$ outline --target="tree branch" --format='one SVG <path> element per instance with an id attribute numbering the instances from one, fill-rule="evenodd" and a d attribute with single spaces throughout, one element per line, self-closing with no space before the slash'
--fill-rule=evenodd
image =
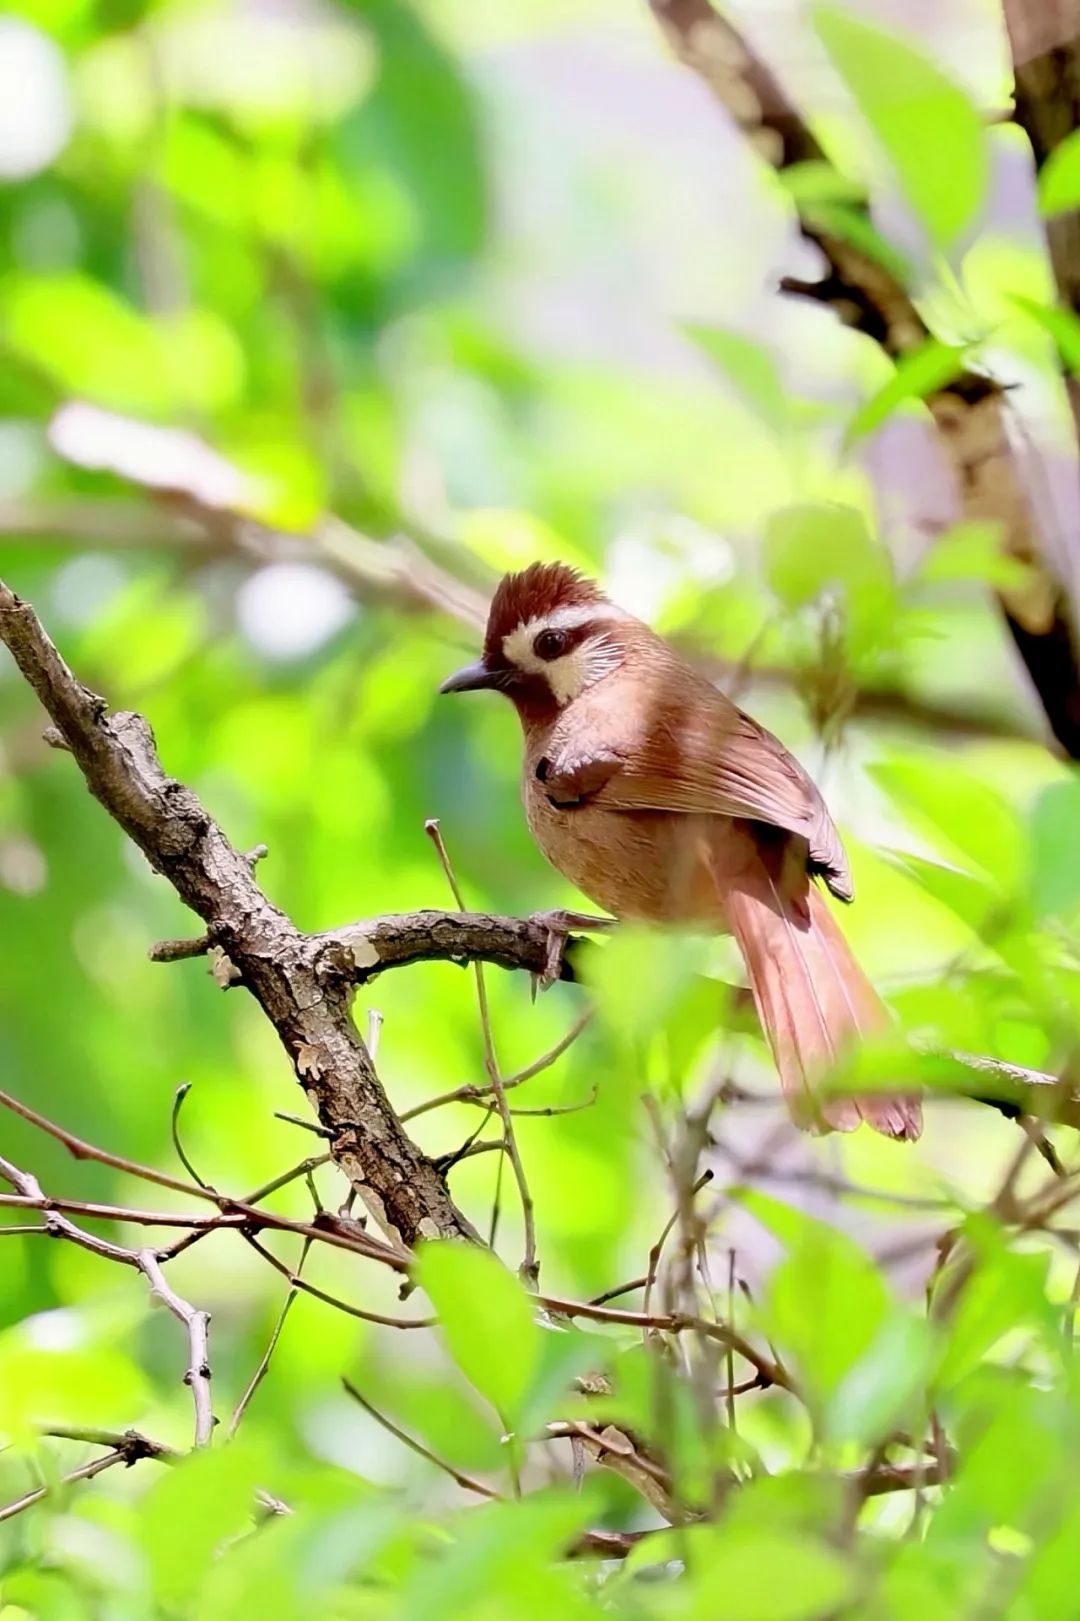
<path id="1" fill-rule="evenodd" d="M 208 1343 L 209 1313 L 195 1308 L 175 1292 L 168 1283 L 157 1258 L 151 1249 L 143 1249 L 138 1252 L 138 1266 L 147 1279 L 153 1296 L 185 1326 L 189 1345 L 189 1359 L 184 1381 L 191 1389 L 195 1412 L 194 1446 L 200 1448 L 210 1442 L 216 1420 L 213 1416 Z"/>
<path id="2" fill-rule="evenodd" d="M 1064 140 L 1080 126 L 1080 0 L 1004 0 L 1005 21 L 1015 71 L 1015 122 L 1024 130 L 1031 144 L 1037 174 Z M 1074 674 L 1077 657 L 1076 603 L 1063 588 L 1056 595 L 1049 621 L 1040 633 L 1021 617 L 1010 625 L 1016 644 L 1046 705 L 1053 731 L 1073 759 L 1080 758 L 1080 688 Z M 1057 214 L 1046 222 L 1046 234 L 1052 270 L 1062 303 L 1075 314 L 1080 314 L 1080 212 L 1074 209 Z M 1065 385 L 1080 450 L 1080 381 L 1067 371 Z M 1071 557 L 1073 582 L 1080 562 L 1075 542 L 1063 537 L 1065 554 Z"/>
<path id="3" fill-rule="evenodd" d="M 966 520 L 1000 523 L 1006 552 L 1027 565 L 1025 583 L 997 593 L 1009 628 L 1056 739 L 1071 758 L 1080 758 L 1080 654 L 1066 587 L 1054 570 L 1051 549 L 1044 543 L 1008 434 L 1006 394 L 998 381 L 969 370 L 926 398 L 939 441 L 953 474 L 960 508 Z M 774 75 L 732 25 L 714 10 L 709 0 L 647 0 L 677 58 L 700 75 L 760 156 L 780 173 L 794 163 L 822 160 L 827 154 Z M 836 235 L 813 206 L 802 205 L 799 218 L 802 234 L 822 251 L 828 270 L 821 280 L 811 283 L 785 277 L 780 290 L 829 305 L 841 321 L 874 340 L 895 361 L 927 340 L 928 330 L 899 274 Z M 1074 16 L 1079 0 L 1036 0 L 1037 6 L 1064 7 Z M 1023 7 L 1026 0 L 1009 0 L 1015 10 Z"/>
<path id="4" fill-rule="evenodd" d="M 75 757 L 92 793 L 198 916 L 269 1018 L 325 1129 L 333 1157 L 381 1226 L 409 1246 L 420 1236 L 477 1236 L 453 1203 L 442 1177 L 406 1134 L 389 1103 L 349 1010 L 349 987 L 319 971 L 319 951 L 262 892 L 244 855 L 233 847 L 191 790 L 163 773 L 148 724 L 131 712 L 110 715 L 103 701 L 80 684 L 52 644 L 32 609 L 0 582 L 0 635 Z"/>

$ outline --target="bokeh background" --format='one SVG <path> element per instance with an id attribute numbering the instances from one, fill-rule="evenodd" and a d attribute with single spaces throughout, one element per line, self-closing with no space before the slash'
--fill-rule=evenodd
<path id="1" fill-rule="evenodd" d="M 611 594 L 706 661 L 721 683 L 795 749 L 826 790 L 853 855 L 858 903 L 843 921 L 867 967 L 913 1033 L 1050 1072 L 1072 1053 L 1077 1008 L 1068 925 L 1080 896 L 1073 779 L 1054 752 L 992 595 L 1009 571 L 991 530 L 964 529 L 924 411 L 912 403 L 852 446 L 844 433 L 891 370 L 879 351 L 820 307 L 776 295 L 780 275 L 814 275 L 817 253 L 799 237 L 790 197 L 695 78 L 669 58 L 647 8 L 608 0 L 373 0 L 369 3 L 27 0 L 0 21 L 0 576 L 30 598 L 87 684 L 151 719 L 166 768 L 195 788 L 238 846 L 268 845 L 259 880 L 303 928 L 450 902 L 423 823 L 437 816 L 470 905 L 502 913 L 580 903 L 531 847 L 518 807 L 516 719 L 493 698 L 440 702 L 438 681 L 475 649 L 485 600 L 498 573 L 538 558 L 562 558 L 601 576 Z M 312 1139 L 273 1114 L 305 1107 L 269 1027 L 242 993 L 220 994 L 201 962 L 151 966 L 147 946 L 192 924 L 40 735 L 41 718 L 7 660 L 0 664 L 0 1084 L 84 1136 L 145 1162 L 174 1166 L 169 1114 L 184 1082 L 183 1143 L 203 1177 L 241 1193 L 313 1150 Z M 592 1106 L 518 1124 L 538 1211 L 544 1285 L 587 1296 L 636 1273 L 671 1203 L 638 1095 L 650 1083 L 671 1108 L 716 1069 L 767 1092 L 770 1073 L 753 1038 L 717 1038 L 685 1003 L 685 966 L 632 944 L 599 982 L 607 1017 L 529 1087 L 529 1105 Z M 878 225 L 920 265 L 933 329 L 949 343 L 976 340 L 1014 389 L 1013 425 L 1068 581 L 1076 459 L 1047 336 L 1008 297 L 1051 298 L 1028 152 L 1012 128 L 988 126 L 986 204 L 942 267 L 797 4 L 731 8 L 876 199 Z M 499 1437 L 427 1335 L 391 1335 L 299 1298 L 244 1429 L 265 1476 L 327 1509 L 303 1557 L 345 1574 L 356 1557 L 360 1503 L 389 1483 L 428 1505 L 452 1489 L 375 1427 L 339 1389 L 343 1371 L 465 1468 L 500 1468 Z M 143 1283 L 73 1248 L 26 1236 L 0 1245 L 0 1407 L 185 1436 L 174 1324 L 146 1310 Z M 910 1154 L 879 1140 L 796 1142 L 766 1105 L 717 1128 L 737 1153 L 768 1141 L 776 1170 L 824 1169 L 900 1193 L 974 1202 L 989 1195 L 1017 1146 L 1015 1128 L 993 1111 L 942 1099 Z M 148 1614 L 138 1493 L 110 1481 L 11 1534 L 12 1559 L 60 1574 L 10 1602 L 63 1618 L 65 1574 L 108 1616 Z M 471 980 L 447 964 L 385 975 L 360 999 L 383 1014 L 379 1069 L 401 1110 L 484 1074 Z M 226 1234 L 176 1263 L 176 1281 L 213 1312 L 215 1390 L 223 1410 L 240 1394 L 280 1308 L 284 1281 Z M 907 34 L 987 109 L 1007 104 L 1008 56 L 994 0 L 864 0 L 852 9 Z M 526 977 L 488 974 L 499 1057 L 516 1069 L 554 1043 L 583 1007 L 583 991 L 562 985 L 533 1003 Z M 4 1149 L 56 1193 L 141 1203 L 139 1188 L 7 1119 Z M 926 1218 L 793 1185 L 789 1196 L 875 1245 L 926 1226 Z M 331 1251 L 311 1258 L 312 1281 L 396 1310 L 393 1283 Z M 215 1604 L 296 1603 L 298 1556 L 249 1570 Z M 481 1155 L 451 1173 L 459 1203 L 485 1224 L 501 1155 Z M 758 1281 L 776 1252 L 747 1217 L 727 1214 L 716 1234 Z M 450 1149 L 478 1118 L 462 1105 L 417 1120 L 424 1147 Z M 630 1063 L 617 1031 L 628 1021 L 666 1032 Z M 625 1524 L 639 1500 L 607 1476 L 602 1512 Z M 521 1227 L 507 1184 L 500 1241 L 516 1261 Z M 23 1463 L 0 1461 L 8 1497 L 25 1488 Z M 910 1292 L 926 1282 L 925 1254 L 897 1279 Z M 763 1401 L 756 1440 L 784 1429 Z M 302 1183 L 280 1208 L 309 1209 Z"/>

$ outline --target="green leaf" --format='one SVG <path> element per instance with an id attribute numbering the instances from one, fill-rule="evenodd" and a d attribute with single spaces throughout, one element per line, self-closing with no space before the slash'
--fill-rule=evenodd
<path id="1" fill-rule="evenodd" d="M 1013 293 L 1008 296 L 1013 304 L 1041 326 L 1053 338 L 1063 362 L 1070 372 L 1080 375 L 1080 318 L 1072 311 L 1060 306 L 1047 304 L 1020 294 Z"/>
<path id="2" fill-rule="evenodd" d="M 1080 130 L 1072 130 L 1050 154 L 1043 165 L 1038 178 L 1038 193 L 1040 209 L 1044 217 L 1048 218 L 1080 208 Z"/>
<path id="3" fill-rule="evenodd" d="M 902 189 L 935 246 L 947 250 L 970 227 L 983 206 L 989 186 L 988 150 L 982 117 L 965 93 L 923 54 L 898 37 L 832 7 L 819 5 L 812 9 L 813 24 L 833 64 L 890 159 Z"/>
<path id="4" fill-rule="evenodd" d="M 595 996 L 602 1019 L 621 1042 L 643 1041 L 660 1031 L 681 1009 L 708 961 L 709 944 L 691 935 L 672 936 L 650 928 L 625 925 L 584 958 L 583 973 L 590 992 Z M 712 998 L 717 1028 L 724 1014 L 725 987 L 710 981 L 702 994 Z"/>
<path id="5" fill-rule="evenodd" d="M 952 911 L 973 929 L 979 931 L 986 925 L 993 913 L 1000 905 L 1000 896 L 995 889 L 970 873 L 930 861 L 906 851 L 882 851 L 882 855 L 891 865 L 911 878 L 928 894 Z"/>
<path id="6" fill-rule="evenodd" d="M 845 436 L 845 445 L 849 448 L 878 429 L 907 401 L 924 399 L 946 386 L 964 371 L 966 350 L 944 344 L 932 338 L 919 348 L 902 357 L 888 382 L 859 407 L 848 426 Z"/>
<path id="7" fill-rule="evenodd" d="M 771 588 L 786 605 L 795 609 L 815 600 L 827 589 L 841 588 L 849 602 L 863 594 L 891 586 L 891 568 L 883 548 L 873 539 L 863 515 L 852 507 L 830 503 L 806 503 L 780 508 L 770 515 L 764 545 L 766 573 Z"/>
<path id="8" fill-rule="evenodd" d="M 460 1518 L 454 1543 L 437 1558 L 425 1560 L 391 1612 L 404 1621 L 430 1621 L 430 1617 L 487 1617 L 549 1614 L 575 1621 L 581 1612 L 569 1585 L 561 1586 L 551 1566 L 596 1512 L 592 1493 L 564 1491 L 534 1492 L 521 1501 L 489 1504 Z M 535 1604 L 538 1588 L 548 1599 L 547 1606 Z"/>
<path id="9" fill-rule="evenodd" d="M 692 1544 L 687 1536 L 688 1567 L 694 1578 L 691 1605 L 684 1613 L 696 1621 L 793 1621 L 816 1621 L 835 1612 L 851 1594 L 856 1574 L 853 1565 L 832 1547 L 793 1532 L 776 1531 L 765 1528 L 734 1527 L 695 1532 Z"/>
<path id="10" fill-rule="evenodd" d="M 1080 1501 L 1074 1496 L 1071 1501 L 1064 1492 L 1061 1501 L 1062 1519 L 1052 1530 L 1044 1530 L 1034 1548 L 1021 1589 L 1016 1594 L 1017 1599 L 1027 1601 L 1031 1616 L 1050 1621 L 1066 1621 L 1074 1595 L 1077 1548 L 1080 1544 Z"/>
<path id="11" fill-rule="evenodd" d="M 811 160 L 789 165 L 779 172 L 778 178 L 796 204 L 835 203 L 865 206 L 868 200 L 865 184 L 845 175 L 825 160 Z"/>
<path id="12" fill-rule="evenodd" d="M 691 323 L 682 328 L 689 338 L 716 364 L 747 405 L 772 429 L 781 430 L 789 424 L 790 412 L 788 398 L 775 360 L 766 346 L 733 330 Z"/>
<path id="13" fill-rule="evenodd" d="M 410 193 L 422 235 L 420 246 L 433 263 L 468 258 L 482 246 L 488 219 L 488 186 L 477 111 L 472 90 L 453 53 L 447 50 L 415 6 L 395 0 L 352 0 L 352 8 L 360 12 L 378 47 L 379 69 L 374 87 L 359 109 L 339 127 L 346 168 L 366 169 L 376 157 Z"/>
<path id="14" fill-rule="evenodd" d="M 1049 1259 L 1046 1254 L 1019 1254 L 1007 1248 L 998 1235 L 985 1232 L 979 1238 L 980 1253 L 973 1269 L 965 1246 L 956 1265 L 965 1271 L 959 1278 L 954 1266 L 947 1266 L 940 1275 L 934 1298 L 948 1301 L 954 1285 L 959 1293 L 948 1315 L 948 1339 L 935 1381 L 941 1389 L 947 1389 L 975 1369 L 1001 1339 L 1014 1332 L 1041 1332 L 1054 1324 L 1045 1293 Z"/>
<path id="15" fill-rule="evenodd" d="M 597 1334 L 559 1325 L 556 1329 L 543 1329 L 540 1334 L 540 1352 L 535 1373 L 520 1414 L 520 1425 L 523 1430 L 538 1431 L 548 1421 L 563 1415 L 557 1410 L 566 1405 L 566 1397 L 575 1379 L 586 1374 L 598 1374 L 606 1370 L 616 1352 L 612 1341 Z"/>
<path id="16" fill-rule="evenodd" d="M 528 1394 L 540 1361 L 540 1330 L 534 1319 L 534 1311 L 521 1285 L 493 1254 L 475 1246 L 444 1241 L 422 1245 L 414 1275 L 434 1306 L 450 1353 L 466 1378 L 489 1400 L 506 1426 L 513 1425 Z"/>
<path id="17" fill-rule="evenodd" d="M 190 1614 L 193 1621 L 217 1621 L 224 1616 L 263 1616 L 269 1621 L 305 1621 L 316 1608 L 321 1612 L 319 1587 L 326 1581 L 325 1558 L 317 1572 L 305 1584 L 301 1558 L 303 1529 L 294 1516 L 275 1518 L 259 1528 L 257 1536 L 240 1536 L 223 1548 L 210 1564 L 199 1587 L 197 1607 Z"/>
<path id="18" fill-rule="evenodd" d="M 978 581 L 998 589 L 1020 589 L 1030 581 L 1031 570 L 1018 559 L 1007 554 L 1002 545 L 1002 525 L 974 521 L 957 524 L 929 546 L 919 564 L 916 579 L 933 584 L 966 581 Z"/>
<path id="19" fill-rule="evenodd" d="M 167 1606 L 180 1605 L 195 1592 L 217 1551 L 229 1539 L 251 1524 L 253 1493 L 266 1466 L 263 1453 L 242 1434 L 232 1445 L 196 1452 L 162 1474 L 139 1505 L 140 1545 L 147 1550 L 155 1595 Z"/>
<path id="20" fill-rule="evenodd" d="M 994 880 L 1000 891 L 1011 892 L 1021 879 L 1026 856 L 1022 826 L 1005 799 L 981 779 L 959 769 L 949 759 L 932 760 L 896 756 L 869 766 L 870 774 L 908 814 L 914 823 L 944 841 L 946 851 L 975 866 Z"/>
<path id="21" fill-rule="evenodd" d="M 888 1316 L 866 1352 L 843 1378 L 830 1403 L 826 1419 L 826 1434 L 834 1440 L 852 1440 L 871 1446 L 899 1429 L 914 1429 L 925 1414 L 925 1384 L 932 1365 L 932 1338 L 926 1321 L 897 1310 Z"/>
<path id="22" fill-rule="evenodd" d="M 1042 791 L 1034 805 L 1030 826 L 1032 857 L 1031 894 L 1039 916 L 1068 916 L 1080 905 L 1080 774 L 1072 774 L 1068 780 L 1053 784 Z"/>
<path id="23" fill-rule="evenodd" d="M 938 1536 L 946 1535 L 948 1521 L 966 1523 L 977 1530 L 1034 1520 L 1034 1528 L 1046 1532 L 1045 1505 L 1062 1504 L 1067 1492 L 1075 1493 L 1076 1412 L 1061 1401 L 1061 1390 L 1041 1390 L 1012 1378 L 1003 1370 L 985 1368 L 973 1375 L 948 1401 L 958 1411 L 952 1426 L 960 1454 L 960 1463 L 952 1490 L 946 1523 L 936 1528 Z M 1053 1612 L 1064 1621 L 1071 1610 Z"/>
<path id="24" fill-rule="evenodd" d="M 770 1276 L 761 1309 L 771 1339 L 797 1363 L 798 1375 L 820 1409 L 825 1407 L 857 1364 L 868 1353 L 894 1313 L 894 1304 L 887 1284 L 866 1253 L 846 1235 L 804 1213 L 756 1191 L 740 1193 L 741 1203 L 784 1244 L 786 1255 Z"/>
<path id="25" fill-rule="evenodd" d="M 0 1333 L 0 1432 L 13 1440 L 28 1441 L 36 1437 L 36 1427 L 44 1421 L 84 1423 L 87 1407 L 92 1408 L 99 1422 L 119 1422 L 148 1398 L 146 1378 L 135 1362 L 114 1347 L 101 1341 L 70 1350 L 53 1349 L 34 1342 L 24 1325 L 16 1325 Z"/>

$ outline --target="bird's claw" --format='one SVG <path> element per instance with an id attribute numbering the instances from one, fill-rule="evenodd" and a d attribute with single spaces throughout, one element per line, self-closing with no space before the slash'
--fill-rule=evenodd
<path id="1" fill-rule="evenodd" d="M 529 922 L 546 930 L 545 962 L 542 971 L 532 975 L 532 992 L 534 1000 L 537 992 L 546 991 L 562 977 L 567 946 L 573 931 L 596 932 L 607 930 L 615 926 L 614 919 L 559 909 L 531 915 Z"/>

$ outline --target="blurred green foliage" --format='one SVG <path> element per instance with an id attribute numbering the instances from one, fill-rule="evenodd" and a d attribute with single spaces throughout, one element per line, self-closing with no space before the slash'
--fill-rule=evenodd
<path id="1" fill-rule="evenodd" d="M 916 1046 L 902 1060 L 933 1089 L 925 1141 L 907 1154 L 877 1139 L 793 1143 L 772 1112 L 719 1108 L 702 1301 L 788 1369 L 804 1401 L 780 1386 L 701 1405 L 732 1373 L 716 1341 L 538 1316 L 511 1275 L 479 1252 L 426 1249 L 417 1276 L 441 1331 L 395 1334 L 299 1295 L 238 1435 L 173 1468 L 151 1462 L 64 1486 L 95 1449 L 41 1438 L 42 1424 L 136 1428 L 182 1449 L 191 1429 L 182 1337 L 136 1276 L 34 1233 L 0 1242 L 0 1503 L 46 1483 L 49 1500 L 0 1525 L 0 1621 L 201 1617 L 726 1617 L 731 1621 L 1074 1618 L 1080 1402 L 1072 1344 L 1076 1234 L 1044 1214 L 1050 1173 L 1005 1116 L 951 1096 L 963 1079 L 926 1049 L 955 1047 L 1058 1073 L 1075 1064 L 1079 1022 L 1080 785 L 1045 748 L 990 594 L 1019 578 L 992 525 L 959 525 L 929 547 L 915 517 L 875 487 L 870 454 L 891 427 L 907 493 L 923 474 L 903 461 L 922 397 L 981 352 L 1043 367 L 1080 352 L 1065 316 L 1049 307 L 1040 245 L 1010 238 L 984 211 L 996 144 L 974 103 L 1000 95 L 992 64 L 966 95 L 936 60 L 851 13 L 816 7 L 812 22 L 856 107 L 821 109 L 854 179 L 823 164 L 732 180 L 735 218 L 698 193 L 685 243 L 664 208 L 686 155 L 661 135 L 689 89 L 640 18 L 611 3 L 251 5 L 33 0 L 9 7 L 0 49 L 23 62 L 46 149 L 33 157 L 31 117 L 7 131 L 0 215 L 0 575 L 36 603 L 76 670 L 112 702 L 150 715 L 167 769 L 195 788 L 241 848 L 266 841 L 265 888 L 306 929 L 448 902 L 422 823 L 437 814 L 471 905 L 509 913 L 577 901 L 532 849 L 518 809 L 516 722 L 495 703 L 439 707 L 434 689 L 476 632 L 372 584 L 367 537 L 483 589 L 501 569 L 556 555 L 605 573 L 617 595 L 702 654 L 819 775 L 849 835 L 859 901 L 844 924 Z M 7 662 L 0 670 L 0 1077 L 5 1088 L 104 1148 L 174 1170 L 171 1100 L 189 1082 L 182 1141 L 204 1178 L 239 1195 L 311 1152 L 311 1140 L 273 1112 L 297 1107 L 291 1074 L 256 1007 L 213 986 L 202 961 L 151 967 L 146 946 L 193 926 L 59 758 L 39 745 L 40 718 Z M 725 946 L 624 935 L 599 948 L 587 980 L 602 1016 L 518 1097 L 540 1113 L 516 1120 L 536 1207 L 543 1287 L 581 1300 L 641 1276 L 673 1197 L 640 1094 L 671 1137 L 716 1074 L 774 1090 L 759 1043 L 724 1018 Z M 754 303 L 795 241 L 791 196 L 893 265 L 926 258 L 936 337 L 898 369 L 811 306 Z M 363 1000 L 384 1015 L 379 1072 L 400 1110 L 485 1074 L 470 980 L 447 964 L 380 978 Z M 226 1420 L 266 1346 L 288 1286 L 234 1235 L 218 1233 L 170 1264 L 173 1285 L 210 1312 L 216 1412 Z M 661 1458 L 690 1521 L 643 1540 L 618 1564 L 563 1558 L 583 1532 L 664 1523 L 625 1477 L 541 1436 L 552 1421 L 630 1432 Z M 523 976 L 487 975 L 498 1058 L 509 1073 L 554 1044 L 587 994 L 565 985 L 533 1003 Z M 53 1194 L 143 1206 L 148 1190 L 4 1116 L 2 1150 Z M 454 1196 L 485 1231 L 498 1176 L 504 1182 L 497 1251 L 516 1266 L 522 1226 L 500 1154 L 455 1165 Z M 316 1246 L 304 1277 L 370 1310 L 403 1316 L 392 1279 Z M 504 1499 L 476 1502 L 377 1426 L 341 1389 L 342 1375 L 424 1447 Z M 901 194 L 924 253 L 878 232 L 858 208 L 868 182 Z M 415 1136 L 433 1154 L 454 1150 L 480 1119 L 460 1104 L 418 1117 Z M 1071 142 L 1042 180 L 1046 214 L 1073 206 L 1078 162 Z M 895 1461 L 913 1490 L 870 1492 L 865 1475 Z M 275 1202 L 300 1218 L 312 1208 L 302 1181 Z M 865 1081 L 896 1062 L 896 1044 L 864 1057 Z M 275 525 L 292 536 L 286 558 L 258 551 Z M 1071 1178 L 1074 1134 L 1050 1129 Z M 331 1208 L 343 1189 L 326 1168 L 315 1179 Z M 725 1288 L 730 1247 L 749 1290 Z M 146 1228 L 102 1226 L 135 1244 Z"/>

